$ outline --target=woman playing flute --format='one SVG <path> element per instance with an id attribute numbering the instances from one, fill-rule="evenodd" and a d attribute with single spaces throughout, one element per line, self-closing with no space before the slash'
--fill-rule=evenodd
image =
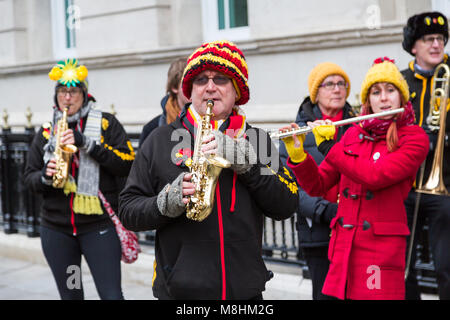
<path id="1" fill-rule="evenodd" d="M 323 294 L 343 299 L 404 299 L 405 290 L 404 279 L 406 237 L 409 233 L 404 203 L 413 182 L 417 171 L 427 154 L 429 142 L 424 130 L 414 124 L 414 113 L 410 102 L 408 85 L 400 73 L 393 60 L 379 57 L 368 71 L 361 87 L 362 114 L 378 113 L 403 107 L 404 113 L 365 120 L 347 130 L 341 140 L 335 143 L 319 167 L 312 157 L 303 150 L 304 135 L 293 136 L 283 139 L 289 155 L 288 165 L 293 171 L 301 187 L 311 196 L 322 196 L 332 187 L 339 184 L 339 199 L 337 216 L 330 222 L 331 234 L 328 255 L 330 266 L 322 291 Z M 314 128 L 313 132 L 319 149 L 321 144 L 334 138 L 334 125 L 323 125 Z M 298 128 L 296 123 L 282 130 Z"/>

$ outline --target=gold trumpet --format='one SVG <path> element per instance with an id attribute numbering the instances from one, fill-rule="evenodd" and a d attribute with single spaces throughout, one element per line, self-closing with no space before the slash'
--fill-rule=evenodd
<path id="1" fill-rule="evenodd" d="M 439 130 L 432 166 L 428 180 L 424 186 L 420 184 L 416 190 L 416 192 L 447 196 L 450 195 L 444 184 L 443 175 L 443 160 L 447 110 L 447 105 L 449 90 L 450 69 L 444 62 L 436 67 L 433 77 L 434 81 L 431 93 L 429 114 L 427 118 L 427 123 L 432 132 Z M 439 78 L 438 76 L 442 69 L 445 71 L 444 75 Z M 436 88 L 438 83 L 442 83 L 442 87 Z"/>
<path id="2" fill-rule="evenodd" d="M 378 113 L 354 117 L 334 122 L 332 124 L 337 127 L 370 119 L 374 118 L 378 118 L 390 115 L 401 113 L 404 111 L 404 108 L 395 109 L 386 111 Z M 270 133 L 270 137 L 273 139 L 281 139 L 286 138 L 293 135 L 299 135 L 309 133 L 313 129 L 308 126 L 302 126 L 300 128 L 283 132 L 278 131 Z"/>

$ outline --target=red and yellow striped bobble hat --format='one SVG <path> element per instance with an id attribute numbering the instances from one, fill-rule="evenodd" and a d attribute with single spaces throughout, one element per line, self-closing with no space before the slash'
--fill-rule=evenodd
<path id="1" fill-rule="evenodd" d="M 237 94 L 236 105 L 242 105 L 248 102 L 249 98 L 248 75 L 248 69 L 244 54 L 236 45 L 228 41 L 217 41 L 206 43 L 194 51 L 188 59 L 186 67 L 183 74 L 182 89 L 185 96 L 190 99 L 191 95 L 193 79 L 199 74 L 205 70 L 213 70 L 223 73 L 231 78 Z"/>

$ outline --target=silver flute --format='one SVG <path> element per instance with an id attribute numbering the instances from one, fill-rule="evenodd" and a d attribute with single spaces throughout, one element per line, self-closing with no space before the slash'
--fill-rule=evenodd
<path id="1" fill-rule="evenodd" d="M 374 118 L 378 118 L 403 112 L 405 108 L 399 108 L 391 110 L 377 113 L 354 117 L 334 122 L 331 124 L 337 127 L 370 119 Z M 270 133 L 270 137 L 273 139 L 282 139 L 294 135 L 299 135 L 309 133 L 313 129 L 308 126 L 304 126 L 297 129 L 282 132 L 278 131 Z"/>

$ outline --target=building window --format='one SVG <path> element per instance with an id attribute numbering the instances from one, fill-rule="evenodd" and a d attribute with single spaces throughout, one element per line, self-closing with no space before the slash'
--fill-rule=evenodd
<path id="1" fill-rule="evenodd" d="M 218 0 L 218 18 L 219 22 L 218 25 L 219 30 L 221 30 L 239 27 L 244 27 L 248 26 L 247 4 L 247 0 Z"/>
<path id="2" fill-rule="evenodd" d="M 74 0 L 51 0 L 52 22 L 52 29 L 53 51 L 55 59 L 76 58 L 76 31 L 80 26 L 80 10 L 78 6 L 74 5 Z"/>
<path id="3" fill-rule="evenodd" d="M 77 20 L 76 15 L 77 7 L 73 5 L 73 0 L 65 0 L 64 3 L 65 22 L 66 44 L 66 48 L 71 49 L 69 48 L 74 48 L 76 47 L 75 36 L 76 24 Z"/>
<path id="4" fill-rule="evenodd" d="M 239 40 L 248 39 L 250 35 L 248 20 L 248 11 L 247 0 L 202 0 L 203 23 L 204 39 L 206 41 L 223 40 L 221 39 L 234 40 Z"/>

